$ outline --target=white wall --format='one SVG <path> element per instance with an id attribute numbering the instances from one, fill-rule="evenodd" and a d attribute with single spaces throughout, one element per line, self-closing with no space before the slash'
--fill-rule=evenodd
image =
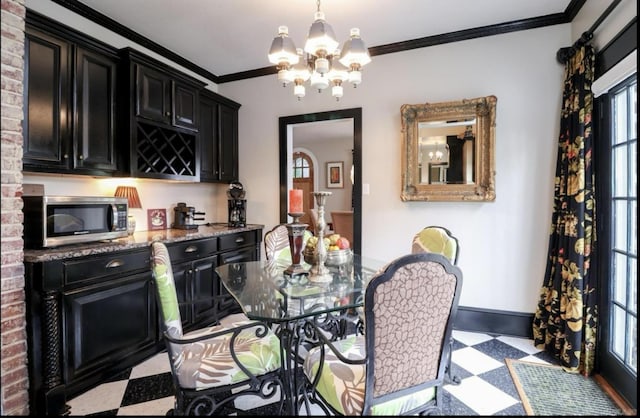
<path id="1" fill-rule="evenodd" d="M 356 89 L 347 88 L 340 102 L 312 91 L 300 102 L 294 97 L 290 88 L 282 88 L 273 75 L 223 84 L 216 88 L 220 93 L 242 104 L 239 115 L 240 179 L 247 192 L 247 222 L 265 225 L 267 231 L 279 222 L 278 117 L 355 107 L 363 108 L 363 183 L 370 184 L 370 194 L 363 196 L 363 253 L 368 256 L 388 260 L 408 252 L 413 234 L 425 225 L 438 224 L 446 226 L 460 239 L 461 249 L 459 264 L 465 274 L 461 306 L 531 313 L 535 310 L 538 292 L 544 276 L 552 200 L 562 86 L 563 68 L 554 58 L 558 49 L 569 45 L 594 22 L 611 1 L 588 0 L 574 25 L 559 25 L 374 57 L 363 73 L 363 83 Z M 497 95 L 496 158 L 496 201 L 486 203 L 400 202 L 400 105 L 457 100 L 487 95 Z M 207 221 L 227 221 L 226 187 L 222 185 L 178 183 L 139 180 L 144 208 L 171 207 L 180 200 L 207 212 Z M 63 176 L 25 176 L 24 183 L 43 182 L 51 194 L 111 194 L 115 187 L 111 181 Z M 27 0 L 28 7 L 119 47 L 131 43 L 47 0 Z M 598 45 L 604 45 L 619 29 L 609 31 L 609 24 L 621 29 L 637 12 L 635 1 L 626 0 L 596 33 Z M 138 223 L 147 224 L 144 215 L 137 216 Z"/>
<path id="2" fill-rule="evenodd" d="M 356 89 L 348 88 L 339 103 L 326 94 L 311 92 L 300 102 L 294 97 L 290 88 L 282 88 L 273 75 L 219 86 L 220 93 L 240 103 L 240 180 L 247 188 L 248 207 L 268 229 L 278 223 L 279 196 L 278 163 L 278 117 L 343 108 L 363 107 L 363 183 L 370 184 L 370 194 L 363 196 L 363 218 L 362 251 L 367 256 L 388 260 L 409 252 L 411 239 L 418 230 L 429 224 L 445 225 L 459 238 L 461 246 L 459 264 L 465 274 L 461 306 L 533 313 L 544 274 L 552 200 L 562 86 L 563 68 L 555 59 L 556 51 L 570 43 L 570 25 L 559 25 L 550 27 L 373 57 L 372 63 L 365 67 L 362 84 Z M 401 142 L 401 104 L 448 101 L 487 95 L 497 95 L 496 158 L 496 202 L 485 203 L 402 202 L 400 198 Z"/>

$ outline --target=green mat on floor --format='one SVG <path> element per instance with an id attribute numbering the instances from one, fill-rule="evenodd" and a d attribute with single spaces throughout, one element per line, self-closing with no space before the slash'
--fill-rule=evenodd
<path id="1" fill-rule="evenodd" d="M 587 378 L 579 374 L 568 373 L 558 366 L 507 359 L 505 360 L 522 401 L 524 409 L 528 415 L 569 415 L 573 416 L 594 415 L 600 416 L 613 415 L 625 415 L 624 411 L 594 378 Z"/>

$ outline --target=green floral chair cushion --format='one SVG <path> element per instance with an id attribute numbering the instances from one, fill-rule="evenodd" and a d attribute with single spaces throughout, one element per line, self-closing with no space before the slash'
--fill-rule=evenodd
<path id="1" fill-rule="evenodd" d="M 279 224 L 270 231 L 266 233 L 264 238 L 265 254 L 267 262 L 285 266 L 289 266 L 291 264 L 292 260 L 287 227 L 283 224 Z M 314 234 L 309 230 L 305 230 L 303 237 L 303 250 L 308 239 Z M 310 265 L 301 258 L 301 265 L 306 269 L 310 268 Z"/>
<path id="2" fill-rule="evenodd" d="M 248 376 L 238 367 L 232 356 L 229 348 L 231 343 L 231 332 L 225 335 L 187 344 L 172 344 L 171 357 L 181 387 L 192 389 L 204 388 L 231 384 L 247 380 Z M 281 368 L 280 347 L 279 340 L 273 332 L 269 330 L 267 337 L 256 337 L 257 326 L 242 330 L 234 342 L 234 350 L 239 362 L 245 366 L 253 375 L 259 376 Z M 185 334 L 184 339 L 232 329 L 219 325 Z M 253 323 L 253 321 L 236 322 L 234 326 Z"/>
<path id="3" fill-rule="evenodd" d="M 457 264 L 458 246 L 458 242 L 456 238 L 452 236 L 450 232 L 446 228 L 435 226 L 430 226 L 423 229 L 415 235 L 412 244 L 412 253 L 428 252 L 441 254 L 448 258 L 452 264 Z"/>
<path id="4" fill-rule="evenodd" d="M 323 399 L 337 411 L 345 415 L 362 415 L 365 389 L 365 364 L 346 364 L 339 359 L 329 349 L 325 354 L 324 363 L 320 379 L 316 389 Z M 417 407 L 431 400 L 435 395 L 435 388 L 429 388 L 413 394 L 372 407 L 373 415 L 394 416 L 400 415 Z M 334 342 L 334 346 L 348 359 L 363 359 L 366 353 L 364 336 L 350 336 L 345 339 Z M 319 346 L 310 350 L 304 363 L 303 370 L 310 382 L 314 380 L 318 372 L 321 351 Z"/>
<path id="5" fill-rule="evenodd" d="M 165 245 L 155 241 L 152 245 L 152 272 L 156 287 L 163 323 L 163 329 L 176 342 L 168 342 L 167 347 L 174 374 L 182 388 L 193 389 L 216 387 L 244 381 L 249 378 L 237 364 L 241 362 L 253 375 L 258 376 L 277 370 L 281 365 L 279 338 L 268 328 L 266 336 L 259 338 L 256 334 L 259 328 L 262 332 L 265 328 L 255 321 L 235 321 L 227 325 L 217 325 L 197 330 L 183 335 L 177 295 L 168 251 Z M 237 357 L 237 363 L 232 356 L 231 341 L 235 329 L 242 327 L 233 344 L 233 351 Z M 214 333 L 214 337 L 197 341 L 194 340 Z"/>

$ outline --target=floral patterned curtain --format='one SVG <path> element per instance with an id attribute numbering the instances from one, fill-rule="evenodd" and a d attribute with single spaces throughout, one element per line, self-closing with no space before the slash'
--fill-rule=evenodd
<path id="1" fill-rule="evenodd" d="M 555 192 L 547 266 L 533 323 L 534 345 L 554 355 L 566 371 L 592 375 L 595 359 L 597 321 L 597 289 L 594 251 L 596 240 L 596 222 L 593 157 L 593 134 L 592 123 L 593 95 L 590 88 L 594 78 L 595 52 L 592 46 L 587 45 L 576 48 L 574 54 L 566 60 L 564 86 L 555 180 Z"/>

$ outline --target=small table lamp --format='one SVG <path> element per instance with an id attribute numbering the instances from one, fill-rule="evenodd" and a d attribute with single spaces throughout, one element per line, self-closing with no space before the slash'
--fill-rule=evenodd
<path id="1" fill-rule="evenodd" d="M 114 196 L 117 197 L 124 197 L 128 199 L 128 209 L 141 209 L 142 207 L 138 192 L 135 186 L 118 186 L 115 191 Z M 128 213 L 127 222 L 127 231 L 130 236 L 134 233 L 136 226 L 136 221 L 134 216 Z"/>

